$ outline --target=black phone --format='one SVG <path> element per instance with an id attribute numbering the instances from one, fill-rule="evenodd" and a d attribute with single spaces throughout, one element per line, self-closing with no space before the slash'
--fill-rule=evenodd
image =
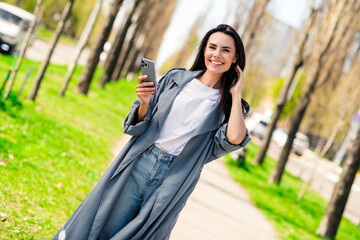
<path id="1" fill-rule="evenodd" d="M 156 65 L 154 61 L 144 58 L 142 58 L 141 61 L 141 65 L 142 75 L 146 75 L 149 77 L 142 82 L 153 82 L 154 84 L 154 85 L 150 87 L 155 87 L 155 94 L 157 93 L 157 89 L 156 74 Z"/>

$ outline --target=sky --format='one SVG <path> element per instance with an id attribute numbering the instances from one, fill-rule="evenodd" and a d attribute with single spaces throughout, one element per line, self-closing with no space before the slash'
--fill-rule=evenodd
<path id="1" fill-rule="evenodd" d="M 231 19 L 223 20 L 228 18 L 226 15 L 231 4 L 231 2 L 238 1 L 236 0 L 178 0 L 178 4 L 166 33 L 161 47 L 159 53 L 157 60 L 158 66 L 161 66 L 168 57 L 176 50 L 180 48 L 182 44 L 186 39 L 192 25 L 198 16 L 207 10 L 207 16 L 202 35 L 211 28 L 216 26 L 221 23 L 226 23 L 231 25 Z M 272 0 L 268 6 L 267 11 L 271 12 L 275 17 L 275 18 L 296 28 L 300 28 L 307 16 L 309 11 L 308 10 L 310 4 L 310 0 Z"/>

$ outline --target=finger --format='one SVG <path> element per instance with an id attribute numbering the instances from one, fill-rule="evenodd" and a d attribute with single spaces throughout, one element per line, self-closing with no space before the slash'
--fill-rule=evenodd
<path id="1" fill-rule="evenodd" d="M 140 97 L 147 97 L 151 96 L 156 92 L 154 91 L 150 92 L 146 92 L 146 93 L 141 92 L 143 93 L 137 93 L 137 96 Z"/>
<path id="2" fill-rule="evenodd" d="M 239 65 L 236 66 L 236 70 L 239 74 L 243 75 L 241 74 L 243 73 Z"/>
<path id="3" fill-rule="evenodd" d="M 138 93 L 142 93 L 151 92 L 155 91 L 155 88 L 140 88 L 136 89 L 137 94 Z"/>
<path id="4" fill-rule="evenodd" d="M 143 75 L 138 77 L 139 83 L 142 83 L 143 81 L 144 80 L 149 77 L 147 75 Z"/>
<path id="5" fill-rule="evenodd" d="M 152 82 L 142 82 L 144 83 L 140 83 L 135 87 L 137 88 L 141 88 L 154 86 L 154 83 Z"/>

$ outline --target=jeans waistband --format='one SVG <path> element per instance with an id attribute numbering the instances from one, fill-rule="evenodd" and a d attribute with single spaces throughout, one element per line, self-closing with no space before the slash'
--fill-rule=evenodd
<path id="1" fill-rule="evenodd" d="M 150 152 L 158 157 L 159 157 L 159 156 L 168 160 L 171 162 L 175 160 L 177 156 L 175 155 L 173 155 L 162 150 L 154 145 L 151 145 L 146 151 L 146 153 L 150 153 Z"/>

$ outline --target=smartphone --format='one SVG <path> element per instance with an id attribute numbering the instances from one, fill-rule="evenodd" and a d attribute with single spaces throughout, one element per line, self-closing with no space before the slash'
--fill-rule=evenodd
<path id="1" fill-rule="evenodd" d="M 143 81 L 146 82 L 153 82 L 154 84 L 154 85 L 150 87 L 155 87 L 155 93 L 153 94 L 154 96 L 157 92 L 156 72 L 156 65 L 154 61 L 144 58 L 142 58 L 141 61 L 141 65 L 142 75 L 146 75 L 149 77 Z"/>

